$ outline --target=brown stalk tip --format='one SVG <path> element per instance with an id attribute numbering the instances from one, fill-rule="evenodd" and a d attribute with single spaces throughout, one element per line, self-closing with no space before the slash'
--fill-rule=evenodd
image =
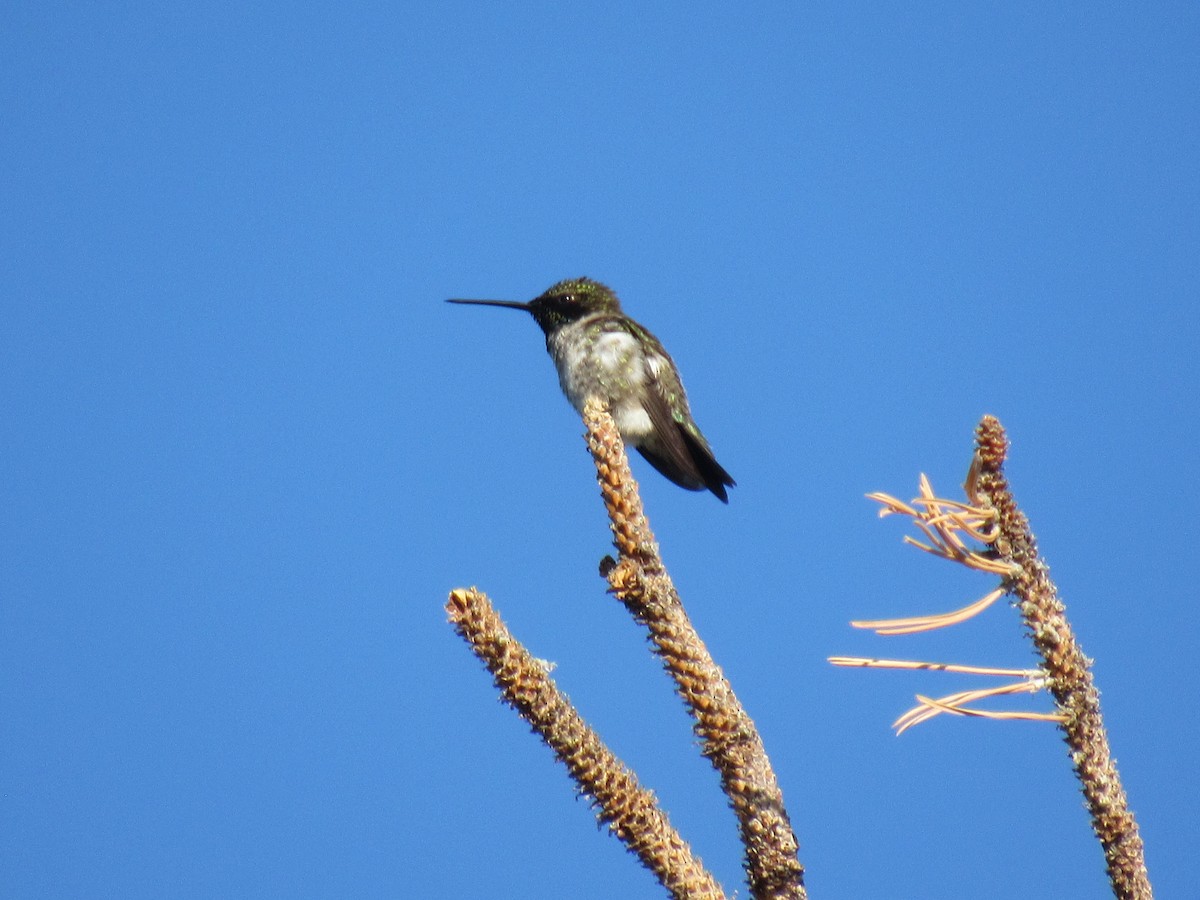
<path id="1" fill-rule="evenodd" d="M 464 588 L 456 588 L 450 592 L 446 606 L 446 609 L 452 620 L 459 618 L 466 610 L 470 601 L 470 594 L 475 592 L 475 588 L 466 589 Z"/>
<path id="2" fill-rule="evenodd" d="M 980 454 L 980 461 L 984 468 L 993 470 L 1002 467 L 1005 461 L 1009 445 L 1006 433 L 1001 423 L 994 415 L 984 415 L 976 429 L 977 446 Z"/>

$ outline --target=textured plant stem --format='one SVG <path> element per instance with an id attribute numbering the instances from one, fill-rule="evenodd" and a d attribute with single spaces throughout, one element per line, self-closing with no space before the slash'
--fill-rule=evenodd
<path id="1" fill-rule="evenodd" d="M 661 558 L 629 468 L 623 444 L 611 416 L 599 403 L 589 403 L 584 411 L 588 445 L 595 461 L 603 499 L 608 512 L 620 561 L 607 560 L 604 570 L 613 592 L 648 630 L 652 642 L 695 721 L 694 730 L 702 743 L 702 752 L 714 764 L 737 818 L 746 853 L 745 866 L 751 895 L 756 898 L 806 898 L 802 867 L 798 859 L 798 845 L 784 806 L 782 795 L 759 734 L 689 620 Z"/>
<path id="2" fill-rule="evenodd" d="M 632 772 L 609 750 L 553 683 L 544 664 L 538 662 L 510 633 L 484 594 L 473 589 L 452 590 L 446 608 L 450 621 L 490 671 L 506 702 L 526 720 L 566 767 L 580 789 L 599 806 L 598 816 L 678 900 L 724 900 L 724 892 L 672 826 L 651 792 L 641 788 Z"/>
<path id="3" fill-rule="evenodd" d="M 1000 538 L 995 548 L 1020 568 L 1007 579 L 1006 586 L 1018 599 L 1020 610 L 1049 679 L 1048 685 L 1064 718 L 1061 724 L 1077 776 L 1080 780 L 1095 831 L 1103 848 L 1114 894 L 1123 900 L 1147 900 L 1153 896 L 1145 864 L 1143 843 L 1110 751 L 1089 659 L 1083 653 L 1072 632 L 1046 563 L 1039 557 L 1035 537 L 1009 489 L 1002 471 L 1009 443 L 999 420 L 985 415 L 976 430 L 978 470 L 975 491 L 999 513 Z"/>

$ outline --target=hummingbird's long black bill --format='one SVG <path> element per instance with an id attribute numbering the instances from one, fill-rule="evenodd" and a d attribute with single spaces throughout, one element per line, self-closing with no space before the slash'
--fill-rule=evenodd
<path id="1" fill-rule="evenodd" d="M 447 300 L 448 303 L 468 305 L 480 305 L 502 307 L 524 310 L 529 311 L 531 306 L 526 302 L 495 300 L 469 299 L 452 298 Z"/>

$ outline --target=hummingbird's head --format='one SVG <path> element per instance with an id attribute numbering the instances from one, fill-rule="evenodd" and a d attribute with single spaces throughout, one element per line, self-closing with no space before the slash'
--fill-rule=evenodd
<path id="1" fill-rule="evenodd" d="M 550 334 L 558 328 L 594 313 L 621 313 L 620 303 L 615 293 L 605 285 L 587 278 L 563 280 L 548 289 L 542 294 L 529 302 L 528 309 L 546 334 Z"/>
<path id="2" fill-rule="evenodd" d="M 454 304 L 484 305 L 525 310 L 531 314 L 548 337 L 560 328 L 593 313 L 610 313 L 621 314 L 620 304 L 614 292 L 605 285 L 587 278 L 560 281 L 538 297 L 526 303 L 506 300 L 452 299 L 446 301 Z"/>

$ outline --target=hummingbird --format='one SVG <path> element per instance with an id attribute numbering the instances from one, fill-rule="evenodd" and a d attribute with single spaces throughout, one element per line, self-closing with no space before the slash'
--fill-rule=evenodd
<path id="1" fill-rule="evenodd" d="M 497 300 L 451 299 L 446 302 L 520 309 L 530 313 L 544 332 L 547 349 L 555 364 L 563 393 L 580 414 L 589 398 L 595 397 L 606 404 L 624 441 L 634 447 L 655 469 L 676 484 L 693 491 L 709 490 L 722 501 L 728 503 L 726 487 L 736 485 L 731 476 L 716 460 L 711 447 L 693 419 L 677 367 L 658 339 L 624 312 L 616 295 L 608 286 L 587 278 L 563 280 L 529 302 Z"/>

